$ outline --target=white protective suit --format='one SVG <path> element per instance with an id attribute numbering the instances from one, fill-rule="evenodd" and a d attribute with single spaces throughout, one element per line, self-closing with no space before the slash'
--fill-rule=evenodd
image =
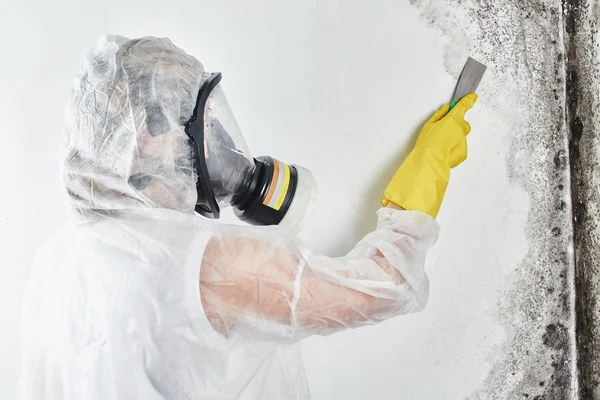
<path id="1" fill-rule="evenodd" d="M 383 208 L 378 213 L 378 226 L 343 257 L 333 258 L 313 253 L 295 237 L 276 227 L 229 226 L 194 215 L 195 179 L 190 146 L 182 125 L 190 118 L 203 69 L 201 63 L 165 39 L 105 37 L 88 56 L 77 80 L 68 109 L 63 145 L 65 150 L 64 180 L 75 219 L 50 238 L 36 256 L 25 292 L 22 331 L 21 399 L 56 400 L 310 399 L 298 341 L 311 335 L 327 335 L 344 329 L 374 324 L 394 316 L 421 310 L 428 299 L 428 281 L 423 269 L 425 254 L 437 237 L 437 224 L 426 214 Z"/>

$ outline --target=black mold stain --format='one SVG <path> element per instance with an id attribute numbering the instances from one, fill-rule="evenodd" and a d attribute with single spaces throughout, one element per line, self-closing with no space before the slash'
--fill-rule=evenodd
<path id="1" fill-rule="evenodd" d="M 557 210 L 563 211 L 567 209 L 567 203 L 564 201 L 560 201 L 559 205 L 557 206 Z"/>
<path id="2" fill-rule="evenodd" d="M 600 80 L 597 43 L 598 4 L 586 1 L 580 0 L 562 1 L 565 14 L 566 48 L 568 60 L 567 67 L 567 122 L 569 129 L 569 153 L 571 176 L 571 191 L 573 207 L 573 234 L 575 265 L 576 309 L 577 368 L 579 375 L 580 398 L 587 399 L 600 398 L 600 306 L 597 300 L 600 295 L 600 259 L 597 254 L 599 246 L 598 209 L 600 200 L 597 188 L 598 182 L 593 172 L 598 163 L 600 156 L 594 140 L 597 136 L 598 120 L 595 116 L 600 103 L 598 92 L 598 84 Z"/>
<path id="3" fill-rule="evenodd" d="M 574 79 L 580 78 L 577 73 L 567 76 L 565 64 L 569 62 L 569 53 L 562 48 L 564 4 L 556 0 L 445 0 L 411 0 L 411 4 L 420 9 L 423 19 L 443 33 L 453 45 L 447 47 L 446 70 L 455 76 L 458 72 L 455 59 L 468 54 L 487 64 L 489 71 L 480 89 L 480 100 L 490 108 L 509 114 L 516 108 L 526 119 L 515 128 L 506 162 L 510 179 L 525 189 L 531 200 L 526 231 L 529 251 L 516 270 L 514 280 L 506 285 L 506 290 L 495 314 L 507 337 L 504 346 L 495 356 L 490 373 L 481 386 L 466 398 L 475 400 L 508 399 L 566 400 L 572 398 L 575 378 L 572 374 L 574 359 L 573 295 L 572 276 L 573 261 L 568 250 L 572 243 L 571 209 L 564 197 L 569 191 L 564 190 L 569 181 L 571 151 L 565 144 L 566 131 L 587 122 L 581 120 L 565 126 L 565 86 Z"/>
<path id="4" fill-rule="evenodd" d="M 566 159 L 564 150 L 559 150 L 556 154 L 554 158 L 554 164 L 556 169 L 560 169 L 561 170 L 565 168 L 566 166 Z"/>
<path id="5" fill-rule="evenodd" d="M 563 349 L 567 346 L 569 337 L 568 332 L 566 327 L 560 323 L 555 324 L 550 324 L 546 326 L 546 330 L 543 336 L 543 341 L 544 345 L 553 349 Z"/>

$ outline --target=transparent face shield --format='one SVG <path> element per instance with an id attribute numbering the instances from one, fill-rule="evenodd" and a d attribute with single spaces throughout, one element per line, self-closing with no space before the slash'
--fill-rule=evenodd
<path id="1" fill-rule="evenodd" d="M 207 100 L 204 111 L 204 156 L 214 195 L 221 207 L 230 205 L 234 197 L 243 190 L 245 180 L 254 173 L 256 166 L 223 91 L 219 83 L 212 90 Z"/>
<path id="2" fill-rule="evenodd" d="M 255 225 L 281 225 L 295 231 L 300 229 L 316 196 L 316 185 L 312 174 L 307 170 L 299 166 L 286 164 L 274 158 L 266 156 L 256 158 L 252 157 L 220 84 L 221 73 L 203 75 L 194 113 L 185 129 L 193 144 L 196 170 L 198 175 L 196 212 L 208 218 L 220 218 L 220 207 L 232 205 L 236 215 L 242 220 Z"/>

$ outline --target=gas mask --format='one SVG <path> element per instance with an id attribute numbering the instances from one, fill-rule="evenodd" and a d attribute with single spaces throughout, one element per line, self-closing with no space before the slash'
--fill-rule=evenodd
<path id="1" fill-rule="evenodd" d="M 296 232 L 300 230 L 311 206 L 315 199 L 316 184 L 310 171 L 296 165 L 290 165 L 269 156 L 252 158 L 228 102 L 220 85 L 221 73 L 208 74 L 202 75 L 202 84 L 198 93 L 196 104 L 192 117 L 184 129 L 191 140 L 194 150 L 195 167 L 198 178 L 196 184 L 198 197 L 195 208 L 196 212 L 208 218 L 219 219 L 221 207 L 231 205 L 237 218 L 254 225 L 279 225 Z"/>

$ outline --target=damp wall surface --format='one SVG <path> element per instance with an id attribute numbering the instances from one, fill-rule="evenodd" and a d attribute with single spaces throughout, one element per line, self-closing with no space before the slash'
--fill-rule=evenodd
<path id="1" fill-rule="evenodd" d="M 314 250 L 341 256 L 374 227 L 379 195 L 415 140 L 420 126 L 449 97 L 464 62 L 469 55 L 489 66 L 479 91 L 480 99 L 468 116 L 473 129 L 469 139 L 469 159 L 454 172 L 440 216 L 441 238 L 428 257 L 426 267 L 431 279 L 431 296 L 425 312 L 324 338 L 310 338 L 303 343 L 306 369 L 314 399 L 553 399 L 598 398 L 600 331 L 598 232 L 598 97 L 597 36 L 598 6 L 595 1 L 415 0 L 277 2 L 273 0 L 246 2 L 105 0 L 91 4 L 73 0 L 20 2 L 7 0 L 0 14 L 0 32 L 6 40 L 0 71 L 0 115 L 5 143 L 0 148 L 1 190 L 0 205 L 1 281 L 0 398 L 16 398 L 20 295 L 34 251 L 67 216 L 59 177 L 58 149 L 66 100 L 83 55 L 102 33 L 166 36 L 201 60 L 208 70 L 223 72 L 225 90 L 254 155 L 268 154 L 311 168 L 319 184 L 319 199 L 302 237 Z"/>

